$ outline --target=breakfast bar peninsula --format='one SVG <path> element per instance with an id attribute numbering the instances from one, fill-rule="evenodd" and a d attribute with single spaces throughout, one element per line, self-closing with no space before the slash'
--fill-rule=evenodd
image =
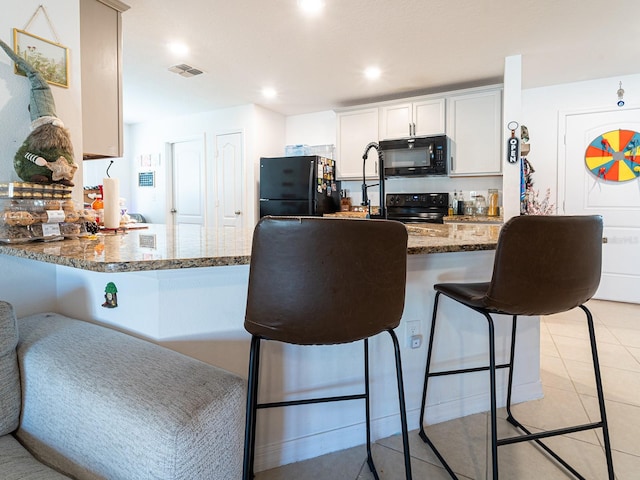
<path id="1" fill-rule="evenodd" d="M 0 244 L 3 299 L 13 303 L 19 316 L 48 311 L 106 325 L 143 337 L 246 377 L 250 336 L 243 328 L 252 232 L 209 230 L 196 226 L 147 225 L 142 229 L 48 243 Z M 428 335 L 434 298 L 433 285 L 439 282 L 487 281 L 490 277 L 500 225 L 482 224 L 406 225 L 409 232 L 406 299 L 403 318 L 397 332 L 401 343 L 409 429 L 418 428 L 426 347 L 420 340 Z M 323 404 L 282 410 L 279 415 L 259 416 L 256 458 L 257 471 L 361 444 L 364 438 L 364 420 L 359 402 L 348 402 L 343 405 Z M 301 352 L 306 347 L 265 343 L 262 353 L 271 367 L 260 391 L 261 401 L 276 401 L 306 397 L 310 392 L 327 396 L 349 394 L 360 386 L 362 348 L 360 343 L 319 347 Z M 485 360 L 487 353 L 486 321 L 469 318 L 470 312 L 443 298 L 438 315 L 450 317 L 450 321 L 438 323 L 440 343 L 434 352 L 434 361 L 447 368 L 471 366 Z M 399 422 L 394 381 L 391 346 L 386 337 L 370 339 L 372 437 L 379 438 L 397 433 Z M 478 373 L 462 380 L 439 378 L 430 391 L 426 416 L 429 424 L 489 409 L 486 374 Z M 520 350 L 517 369 L 514 374 L 514 401 L 522 401 L 542 397 L 539 369 L 539 318 L 529 317 L 518 329 Z M 510 334 L 508 318 L 496 320 L 496 345 L 504 345 Z M 117 290 L 117 302 L 107 301 L 108 290 Z M 331 291 L 319 291 L 326 301 L 331 303 Z M 410 334 L 417 335 L 419 345 L 408 341 Z M 351 285 L 337 285 L 333 288 L 349 289 Z"/>

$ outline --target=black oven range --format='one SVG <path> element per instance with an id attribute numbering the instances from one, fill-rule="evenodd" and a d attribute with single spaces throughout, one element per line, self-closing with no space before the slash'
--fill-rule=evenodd
<path id="1" fill-rule="evenodd" d="M 386 198 L 387 218 L 391 220 L 396 220 L 405 223 L 444 223 L 443 218 L 448 214 L 449 197 L 449 193 L 387 193 Z"/>

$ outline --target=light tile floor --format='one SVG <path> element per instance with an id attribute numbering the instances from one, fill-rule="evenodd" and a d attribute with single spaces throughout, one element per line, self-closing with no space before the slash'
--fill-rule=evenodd
<path id="1" fill-rule="evenodd" d="M 616 476 L 620 480 L 640 480 L 640 305 L 591 300 L 588 305 L 594 317 Z M 586 325 L 582 311 L 578 309 L 570 312 L 541 318 L 541 376 L 545 395 L 544 399 L 522 403 L 513 407 L 514 415 L 530 427 L 542 429 L 558 427 L 571 423 L 585 423 L 599 419 Z M 463 479 L 484 479 L 486 474 L 486 441 L 488 429 L 488 415 L 483 413 L 430 426 L 428 431 L 456 473 Z M 365 449 L 361 446 L 258 473 L 255 480 L 313 479 L 350 480 L 368 480 L 374 478 L 364 461 Z M 549 480 L 573 478 L 550 460 L 536 447 L 527 443 L 499 447 L 500 478 L 510 480 Z M 549 444 L 568 460 L 587 479 L 607 479 L 606 466 L 598 429 L 548 440 Z M 371 447 L 381 480 L 404 479 L 404 467 L 400 436 L 394 436 L 379 440 Z M 413 479 L 445 480 L 450 478 L 415 430 L 410 432 Z M 512 427 L 504 421 L 499 426 L 503 432 Z"/>

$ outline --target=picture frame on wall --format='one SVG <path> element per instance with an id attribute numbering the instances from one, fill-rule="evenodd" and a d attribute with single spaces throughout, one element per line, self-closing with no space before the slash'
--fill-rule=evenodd
<path id="1" fill-rule="evenodd" d="M 69 49 L 63 45 L 55 43 L 20 29 L 14 28 L 14 49 L 15 53 L 26 60 L 37 70 L 43 75 L 47 83 L 65 88 L 69 88 Z M 16 74 L 26 76 L 25 72 L 16 65 L 14 70 Z"/>

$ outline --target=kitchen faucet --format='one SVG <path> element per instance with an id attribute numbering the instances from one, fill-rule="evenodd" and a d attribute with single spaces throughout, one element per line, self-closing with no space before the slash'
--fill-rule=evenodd
<path id="1" fill-rule="evenodd" d="M 383 153 L 380 149 L 379 144 L 375 142 L 370 142 L 366 147 L 363 156 L 363 172 L 362 195 L 362 205 L 368 208 L 367 218 L 371 218 L 371 205 L 367 191 L 368 187 L 379 185 L 379 194 L 380 200 L 379 213 L 376 217 L 385 219 L 386 215 L 384 177 L 384 168 Z M 368 153 L 372 148 L 376 149 L 378 156 L 378 165 L 379 183 L 367 185 L 366 182 L 366 170 L 365 172 L 366 161 L 368 157 Z"/>

